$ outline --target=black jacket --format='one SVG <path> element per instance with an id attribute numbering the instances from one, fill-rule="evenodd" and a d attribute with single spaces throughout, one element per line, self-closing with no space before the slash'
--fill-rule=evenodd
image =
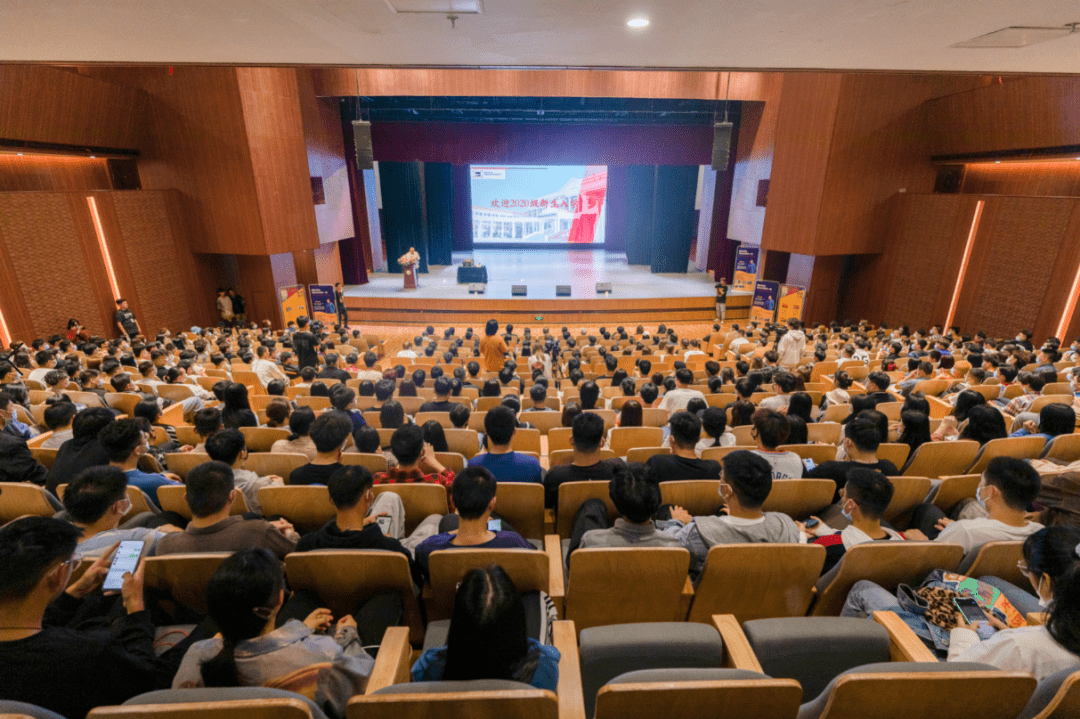
<path id="1" fill-rule="evenodd" d="M 0 433 L 0 481 L 7 482 L 32 482 L 40 486 L 45 484 L 48 469 L 35 460 L 25 441 L 7 433 Z"/>
<path id="2" fill-rule="evenodd" d="M 79 472 L 89 467 L 109 464 L 108 458 L 95 436 L 89 437 L 74 438 L 66 442 L 61 446 L 45 480 L 45 487 L 55 495 L 56 489 L 60 484 L 70 483 Z"/>

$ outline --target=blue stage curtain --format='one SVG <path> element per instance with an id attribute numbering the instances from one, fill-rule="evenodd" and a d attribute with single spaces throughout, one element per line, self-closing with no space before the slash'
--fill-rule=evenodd
<path id="1" fill-rule="evenodd" d="M 435 265 L 448 265 L 452 263 L 451 255 L 454 242 L 455 202 L 453 166 L 448 163 L 424 163 L 424 191 L 426 204 L 428 248 L 428 263 Z"/>
<path id="2" fill-rule="evenodd" d="M 428 246 L 423 182 L 421 172 L 422 163 L 410 162 L 379 162 L 379 171 L 382 201 L 381 217 L 382 233 L 386 247 L 389 273 L 399 273 L 403 271 L 396 260 L 408 251 L 413 246 L 421 258 L 419 272 L 428 272 Z"/>
<path id="3" fill-rule="evenodd" d="M 454 209 L 454 216 L 453 233 L 454 243 L 453 250 L 459 252 L 471 252 L 473 248 L 473 230 L 471 192 L 471 183 L 469 175 L 469 165 L 453 165 Z"/>
<path id="4" fill-rule="evenodd" d="M 632 265 L 652 264 L 652 252 L 654 189 L 656 165 L 630 165 L 626 171 L 626 197 L 625 246 L 628 262 Z"/>
<path id="5" fill-rule="evenodd" d="M 658 166 L 655 193 L 655 202 L 653 206 L 651 250 L 651 271 L 655 273 L 686 273 L 691 245 L 695 239 L 697 230 L 695 204 L 698 170 L 698 166 Z"/>

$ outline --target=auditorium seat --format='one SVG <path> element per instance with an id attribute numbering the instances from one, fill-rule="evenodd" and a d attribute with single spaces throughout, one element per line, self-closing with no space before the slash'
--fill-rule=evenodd
<path id="1" fill-rule="evenodd" d="M 386 457 L 381 453 L 363 453 L 347 451 L 342 453 L 339 461 L 344 465 L 349 466 L 361 466 L 366 468 L 373 474 L 379 472 L 385 472 L 388 468 L 388 462 Z"/>
<path id="2" fill-rule="evenodd" d="M 30 449 L 31 454 L 36 461 L 48 468 L 51 468 L 59 450 L 57 449 L 49 449 L 39 447 Z"/>
<path id="3" fill-rule="evenodd" d="M 720 480 L 697 479 L 699 480 L 684 480 L 664 481 L 659 484 L 662 504 L 668 504 L 682 507 L 692 516 L 712 516 L 725 503 L 719 493 Z M 711 457 L 705 457 L 703 452 L 703 460 Z"/>
<path id="4" fill-rule="evenodd" d="M 22 702 L 0 699 L 0 716 L 4 719 L 66 719 L 53 711 L 35 705 Z"/>
<path id="5" fill-rule="evenodd" d="M 249 452 L 269 452 L 274 442 L 282 439 L 287 440 L 291 434 L 290 430 L 282 428 L 252 427 L 243 427 L 239 429 L 244 436 L 246 447 Z"/>
<path id="6" fill-rule="evenodd" d="M 183 606 L 201 615 L 207 614 L 206 587 L 211 577 L 221 563 L 232 554 L 227 552 L 217 553 L 208 553 L 180 554 L 148 557 L 144 559 L 144 587 L 155 596 L 166 596 Z"/>
<path id="7" fill-rule="evenodd" d="M 897 525 L 898 519 L 905 516 L 926 498 L 930 492 L 933 484 L 931 479 L 921 477 L 900 476 L 888 478 L 894 489 L 892 498 L 881 519 L 893 525 Z M 902 522 L 900 526 L 904 526 Z"/>
<path id="8" fill-rule="evenodd" d="M 891 462 L 899 469 L 903 468 L 910 453 L 910 447 L 908 444 L 899 442 L 893 443 L 884 442 L 879 445 L 876 455 L 879 460 L 886 460 Z M 810 428 L 815 425 L 809 425 Z"/>
<path id="9" fill-rule="evenodd" d="M 497 482 L 496 492 L 497 513 L 507 521 L 519 535 L 527 539 L 543 541 L 544 535 L 544 488 L 542 484 L 518 482 Z"/>
<path id="10" fill-rule="evenodd" d="M 670 448 L 665 446 L 656 446 L 654 447 L 638 447 L 628 450 L 625 461 L 629 463 L 645 462 L 651 457 L 660 454 L 671 454 Z"/>
<path id="11" fill-rule="evenodd" d="M 275 516 L 282 516 L 291 522 L 301 534 L 318 530 L 336 515 L 336 510 L 331 502 L 328 489 L 320 484 L 308 486 L 276 486 L 260 488 L 258 494 L 263 515 L 268 517 Z"/>
<path id="12" fill-rule="evenodd" d="M 479 439 L 477 432 L 471 429 L 448 429 L 444 431 L 449 449 L 449 451 L 461 454 L 467 459 L 471 459 L 479 453 L 480 446 Z"/>
<path id="13" fill-rule="evenodd" d="M 1071 666 L 1042 679 L 1018 719 L 1070 719 L 1080 715 L 1080 669 Z"/>
<path id="14" fill-rule="evenodd" d="M 981 475 L 971 474 L 962 475 L 942 476 L 933 498 L 932 503 L 948 515 L 961 500 L 975 497 L 976 488 L 981 480 Z"/>
<path id="15" fill-rule="evenodd" d="M 536 429 L 516 429 L 511 440 L 511 447 L 513 451 L 520 452 L 528 452 L 540 455 L 541 451 L 540 431 Z"/>
<path id="16" fill-rule="evenodd" d="M 1031 459 L 1039 457 L 1045 449 L 1046 441 L 1042 436 L 1032 435 L 1034 436 L 1010 437 L 991 440 L 983 445 L 972 465 L 966 469 L 965 474 L 981 474 L 992 459 L 998 457 L 1011 457 L 1019 459 Z"/>
<path id="17" fill-rule="evenodd" d="M 971 577 L 994 576 L 1020 586 L 1024 586 L 1028 576 L 1019 569 L 1019 564 L 1023 561 L 1022 540 L 990 542 L 974 549 L 966 554 L 957 569 L 958 573 Z"/>
<path id="18" fill-rule="evenodd" d="M 42 487 L 26 482 L 20 483 L 0 482 L 0 525 L 25 515 L 50 517 L 63 508 L 59 501 Z"/>
<path id="19" fill-rule="evenodd" d="M 505 570 L 519 592 L 542 591 L 550 596 L 558 608 L 563 602 L 561 557 L 551 557 L 547 551 L 522 549 L 489 549 L 455 548 L 432 552 L 429 556 L 429 581 L 423 592 L 428 621 L 450 618 L 457 587 L 469 570 L 496 564 Z"/>
<path id="20" fill-rule="evenodd" d="M 312 700 L 293 692 L 267 687 L 233 687 L 229 688 L 195 688 L 160 690 L 139 695 L 118 706 L 95 708 L 87 716 L 94 719 L 319 719 L 325 715 Z"/>
<path id="21" fill-rule="evenodd" d="M 432 514 L 445 515 L 449 513 L 447 494 L 446 488 L 442 485 L 431 483 L 389 483 L 387 484 L 375 484 L 373 490 L 376 496 L 382 492 L 389 491 L 393 492 L 401 498 L 404 507 L 405 517 L 405 531 L 406 535 L 410 534 L 420 522 Z"/>
<path id="22" fill-rule="evenodd" d="M 609 448 L 619 457 L 624 457 L 631 448 L 661 446 L 663 442 L 663 429 L 659 427 L 616 427 L 611 430 Z"/>
<path id="23" fill-rule="evenodd" d="M 572 450 L 572 429 L 567 427 L 553 427 L 547 434 L 549 455 L 553 451 Z"/>
<path id="24" fill-rule="evenodd" d="M 807 424 L 807 437 L 809 442 L 836 445 L 840 439 L 842 426 L 837 422 L 825 422 L 824 421 Z"/>
<path id="25" fill-rule="evenodd" d="M 157 502 L 164 512 L 173 511 L 189 521 L 193 516 L 185 498 L 186 492 L 186 486 L 176 484 L 159 486 L 156 491 Z M 249 511 L 244 495 L 238 491 L 230 511 L 231 516 L 241 515 Z"/>
<path id="26" fill-rule="evenodd" d="M 817 514 L 829 506 L 836 491 L 836 483 L 828 479 L 791 479 L 774 481 L 769 494 L 762 506 L 762 510 L 768 512 L 780 512 L 800 521 Z"/>
<path id="27" fill-rule="evenodd" d="M 794 444 L 792 445 L 782 445 L 777 447 L 777 451 L 791 451 L 798 455 L 801 459 L 811 459 L 816 465 L 835 460 L 836 456 L 837 448 L 835 444 Z"/>
<path id="28" fill-rule="evenodd" d="M 243 468 L 252 471 L 261 477 L 277 475 L 281 477 L 287 485 L 292 471 L 306 464 L 310 461 L 306 455 L 289 453 L 275 453 L 263 452 L 263 453 L 250 453 L 243 462 Z"/>
<path id="29" fill-rule="evenodd" d="M 917 476 L 935 479 L 945 476 L 963 474 L 974 461 L 980 446 L 978 442 L 971 440 L 954 440 L 956 441 L 928 442 L 921 445 L 912 456 L 908 464 L 903 470 L 904 476 Z"/>
<path id="30" fill-rule="evenodd" d="M 662 669 L 633 671 L 617 676 L 602 686 L 595 700 L 595 719 L 649 719 L 666 716 L 709 716 L 722 706 L 724 719 L 756 719 L 763 716 L 772 719 L 796 719 L 802 690 L 794 680 L 772 679 L 760 673 L 737 669 L 715 668 L 711 669 Z"/>

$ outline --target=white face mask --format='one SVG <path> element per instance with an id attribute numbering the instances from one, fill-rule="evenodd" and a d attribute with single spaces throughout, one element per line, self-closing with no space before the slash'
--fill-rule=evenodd
<path id="1" fill-rule="evenodd" d="M 1052 597 L 1048 599 L 1043 597 L 1041 588 L 1045 575 L 1041 575 L 1038 583 L 1036 588 L 1037 594 L 1039 598 L 1038 602 L 1040 607 L 1044 608 L 1048 608 L 1049 604 L 1051 603 Z"/>
<path id="2" fill-rule="evenodd" d="M 841 513 L 845 519 L 852 523 L 853 520 L 853 516 L 852 512 L 848 512 L 844 508 L 847 504 L 846 499 L 841 508 Z"/>
<path id="3" fill-rule="evenodd" d="M 990 488 L 988 487 L 979 487 L 976 491 L 976 495 L 975 497 L 978 503 L 984 508 L 986 508 L 986 500 L 982 496 L 981 490 Z"/>

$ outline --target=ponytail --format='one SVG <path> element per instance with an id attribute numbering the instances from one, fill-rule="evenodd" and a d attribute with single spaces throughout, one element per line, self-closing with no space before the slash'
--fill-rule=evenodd
<path id="1" fill-rule="evenodd" d="M 206 687 L 239 687 L 238 669 L 235 658 L 236 641 L 232 639 L 225 639 L 221 650 L 215 657 L 202 663 L 201 668 L 203 683 Z"/>

